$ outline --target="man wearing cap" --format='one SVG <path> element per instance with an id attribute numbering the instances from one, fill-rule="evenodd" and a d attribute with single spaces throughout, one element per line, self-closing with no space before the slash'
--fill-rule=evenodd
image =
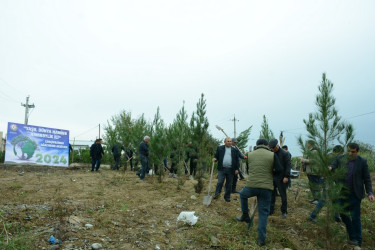
<path id="1" fill-rule="evenodd" d="M 221 192 L 225 180 L 225 191 L 224 198 L 226 202 L 230 202 L 230 195 L 232 190 L 232 186 L 233 176 L 238 173 L 239 165 L 239 154 L 238 150 L 232 147 L 232 143 L 231 138 L 227 137 L 224 141 L 224 145 L 218 147 L 216 151 L 215 158 L 213 158 L 213 162 L 218 162 L 218 180 L 215 192 L 214 199 L 218 198 Z"/>
<path id="2" fill-rule="evenodd" d="M 277 156 L 283 169 L 283 171 L 278 175 L 274 175 L 273 179 L 274 189 L 272 195 L 270 211 L 271 216 L 274 212 L 275 203 L 277 190 L 279 191 L 282 202 L 281 208 L 282 218 L 286 218 L 287 214 L 287 194 L 286 192 L 288 180 L 290 174 L 291 166 L 291 160 L 289 154 L 283 149 L 278 145 L 278 139 L 271 139 L 269 143 L 270 148 Z"/>
<path id="3" fill-rule="evenodd" d="M 232 193 L 240 193 L 236 190 L 236 186 L 238 179 L 239 175 L 241 180 L 244 179 L 243 173 L 239 169 L 239 173 L 234 175 L 233 179 L 232 188 Z M 241 161 L 240 159 L 247 159 L 247 156 L 244 156 L 240 151 L 237 146 L 237 142 L 236 138 L 232 138 L 232 145 L 237 151 L 238 149 L 239 156 L 239 163 L 241 163 Z"/>
<path id="4" fill-rule="evenodd" d="M 258 205 L 258 214 L 259 218 L 258 223 L 258 245 L 261 246 L 265 245 L 267 223 L 270 210 L 270 206 L 273 188 L 273 177 L 274 173 L 278 173 L 283 171 L 276 154 L 270 151 L 268 147 L 268 141 L 265 139 L 259 139 L 256 143 L 257 147 L 256 151 L 249 152 L 248 156 L 249 168 L 249 176 L 248 174 L 246 185 L 240 192 L 242 216 L 236 218 L 239 221 L 250 222 L 248 203 L 248 198 L 256 196 Z"/>
<path id="5" fill-rule="evenodd" d="M 288 151 L 288 146 L 287 145 L 283 145 L 282 148 L 283 149 L 289 154 L 290 159 L 292 159 L 292 156 L 289 150 Z M 288 182 L 288 189 L 291 189 L 291 179 L 289 175 Z"/>

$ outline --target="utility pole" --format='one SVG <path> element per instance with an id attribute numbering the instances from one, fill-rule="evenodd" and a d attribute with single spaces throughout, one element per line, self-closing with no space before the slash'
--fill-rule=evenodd
<path id="1" fill-rule="evenodd" d="M 35 105 L 33 104 L 29 105 L 29 97 L 31 96 L 27 96 L 26 99 L 26 104 L 22 104 L 21 102 L 21 106 L 24 106 L 25 108 L 25 122 L 26 126 L 28 124 L 29 110 L 31 108 L 35 108 Z"/>
<path id="2" fill-rule="evenodd" d="M 234 121 L 234 138 L 236 138 L 236 121 L 240 121 L 238 120 L 236 120 L 235 115 L 234 113 L 234 118 L 230 121 Z"/>

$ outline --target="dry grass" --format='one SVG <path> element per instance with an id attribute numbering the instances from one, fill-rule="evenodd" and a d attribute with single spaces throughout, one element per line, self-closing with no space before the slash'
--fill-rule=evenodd
<path id="1" fill-rule="evenodd" d="M 90 173 L 87 168 L 83 169 L 75 168 L 74 170 L 37 167 L 5 167 L 0 164 L 0 201 L 1 224 L 2 230 L 0 240 L 4 243 L 8 239 L 8 247 L 13 244 L 15 249 L 39 249 L 48 246 L 48 238 L 52 235 L 64 242 L 63 247 L 69 245 L 75 248 L 89 249 L 92 243 L 101 243 L 105 249 L 127 249 L 131 248 L 152 249 L 158 246 L 162 249 L 200 249 L 212 247 L 211 236 L 220 239 L 219 247 L 223 249 L 257 249 L 256 243 L 257 235 L 256 229 L 257 215 L 255 221 L 255 226 L 248 231 L 246 223 L 238 223 L 234 217 L 241 214 L 238 194 L 232 196 L 232 201 L 227 204 L 221 196 L 208 207 L 202 205 L 203 196 L 208 194 L 206 189 L 199 195 L 194 192 L 195 181 L 184 179 L 184 185 L 179 187 L 177 179 L 166 178 L 160 184 L 156 177 L 147 177 L 147 182 L 140 182 L 134 172 L 103 170 L 98 173 Z M 280 218 L 280 211 L 269 217 L 267 236 L 267 248 L 316 249 L 323 247 L 321 231 L 318 225 L 307 222 L 306 218 L 313 208 L 307 201 L 306 179 L 301 179 L 302 188 L 298 201 L 293 202 L 296 185 L 288 192 L 289 208 L 288 219 L 284 220 Z M 375 248 L 374 233 L 374 203 L 363 202 L 363 223 L 364 247 Z M 176 219 L 181 211 L 194 211 L 199 218 L 196 226 L 176 225 Z M 337 224 L 338 229 L 344 234 L 343 224 Z M 93 224 L 93 229 L 86 228 L 84 224 Z M 338 248 L 351 249 L 343 243 Z M 246 183 L 242 180 L 237 188 L 239 189 Z M 278 198 L 276 207 L 280 208 L 280 199 Z M 215 187 L 216 180 L 212 183 Z M 194 195 L 196 199 L 190 198 Z"/>

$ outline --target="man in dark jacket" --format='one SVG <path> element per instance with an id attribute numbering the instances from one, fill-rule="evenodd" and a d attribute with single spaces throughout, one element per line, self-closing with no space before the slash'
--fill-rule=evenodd
<path id="1" fill-rule="evenodd" d="M 289 154 L 290 159 L 292 159 L 292 156 L 289 150 L 288 151 L 288 146 L 287 145 L 283 145 L 282 148 L 283 149 Z M 291 189 L 291 179 L 289 175 L 288 182 L 288 189 Z"/>
<path id="2" fill-rule="evenodd" d="M 271 139 L 269 143 L 270 148 L 277 156 L 283 169 L 283 171 L 277 175 L 274 175 L 273 181 L 274 189 L 272 195 L 270 211 L 271 216 L 274 212 L 275 203 L 277 190 L 279 191 L 282 202 L 281 210 L 282 218 L 286 218 L 287 214 L 287 194 L 286 192 L 288 180 L 290 174 L 291 166 L 291 161 L 289 153 L 282 149 L 278 144 L 278 139 Z"/>
<path id="3" fill-rule="evenodd" d="M 275 153 L 271 152 L 268 148 L 268 141 L 265 139 L 258 139 L 257 144 L 256 142 L 257 148 L 253 152 L 249 152 L 248 156 L 249 168 L 249 174 L 247 178 L 246 185 L 240 192 L 242 216 L 237 218 L 238 221 L 244 221 L 248 223 L 250 222 L 248 203 L 248 198 L 256 196 L 257 197 L 258 213 L 259 218 L 258 223 L 258 245 L 261 246 L 265 245 L 267 223 L 270 210 L 270 206 L 273 187 L 273 175 L 283 171 L 283 170 Z"/>
<path id="4" fill-rule="evenodd" d="M 342 191 L 343 198 L 341 202 L 345 210 L 350 214 L 340 214 L 341 217 L 346 226 L 346 230 L 350 240 L 348 244 L 359 246 L 361 246 L 362 242 L 360 210 L 361 201 L 365 196 L 365 191 L 367 194 L 370 202 L 374 202 L 374 198 L 371 180 L 368 167 L 367 160 L 357 155 L 359 150 L 359 145 L 355 143 L 350 143 L 348 146 L 348 155 L 339 157 L 331 164 L 330 169 L 345 168 L 346 172 L 344 178 L 340 181 L 344 184 Z"/>
<path id="5" fill-rule="evenodd" d="M 148 170 L 149 158 L 148 160 L 149 154 L 149 146 L 148 144 L 150 140 L 150 138 L 149 136 L 145 136 L 143 141 L 140 144 L 139 149 L 139 153 L 141 164 L 142 165 L 141 170 L 137 172 L 137 174 L 140 178 L 143 181 L 145 178 L 146 173 Z"/>
<path id="6" fill-rule="evenodd" d="M 131 171 L 133 171 L 133 153 L 132 146 L 133 145 L 129 144 L 129 147 L 125 154 L 126 160 L 130 163 Z"/>
<path id="7" fill-rule="evenodd" d="M 224 141 L 225 145 L 219 146 L 216 151 L 215 158 L 213 158 L 213 162 L 218 162 L 218 181 L 215 192 L 214 199 L 218 198 L 221 192 L 222 187 L 225 180 L 225 191 L 224 198 L 226 202 L 230 202 L 230 196 L 232 189 L 232 183 L 234 175 L 238 174 L 239 166 L 239 154 L 238 156 L 239 151 L 233 147 L 232 148 L 232 143 L 231 138 L 227 137 Z"/>
<path id="8" fill-rule="evenodd" d="M 92 165 L 91 172 L 95 171 L 94 170 L 98 171 L 101 163 L 102 156 L 104 155 L 104 151 L 101 144 L 102 143 L 102 139 L 98 138 L 100 139 L 96 139 L 94 144 L 91 145 L 90 150 L 90 157 L 92 160 Z M 96 169 L 95 167 L 96 165 Z"/>
<path id="9" fill-rule="evenodd" d="M 236 188 L 237 186 L 237 182 L 240 175 L 240 180 L 244 179 L 244 176 L 240 169 L 239 168 L 239 173 L 234 175 L 232 185 L 232 193 L 239 193 Z M 247 156 L 246 156 L 242 154 L 237 146 L 237 140 L 236 138 L 232 138 L 232 145 L 237 151 L 238 149 L 239 159 L 239 164 L 241 164 L 241 159 L 247 159 Z"/>
<path id="10" fill-rule="evenodd" d="M 121 154 L 122 149 L 123 150 L 125 151 L 124 145 L 123 147 L 121 140 L 119 142 L 114 144 L 111 150 L 112 151 L 115 163 L 114 167 L 111 169 L 115 170 L 119 170 L 119 166 Z"/>

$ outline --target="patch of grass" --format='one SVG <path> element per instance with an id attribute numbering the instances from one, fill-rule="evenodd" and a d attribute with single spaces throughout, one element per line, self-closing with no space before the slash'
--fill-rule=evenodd
<path id="1" fill-rule="evenodd" d="M 0 249 L 8 250 L 12 249 L 23 250 L 34 249 L 32 236 L 28 233 L 24 232 L 21 232 L 11 238 L 7 238 L 0 234 Z"/>
<path id="2" fill-rule="evenodd" d="M 86 212 L 87 215 L 92 216 L 94 213 L 95 212 L 91 209 L 87 209 Z"/>
<path id="3" fill-rule="evenodd" d="M 18 183 L 15 183 L 11 185 L 10 188 L 11 189 L 13 190 L 20 189 L 23 187 L 22 185 Z"/>
<path id="4" fill-rule="evenodd" d="M 127 211 L 129 208 L 129 202 L 124 202 L 120 208 L 119 210 L 122 211 Z"/>

